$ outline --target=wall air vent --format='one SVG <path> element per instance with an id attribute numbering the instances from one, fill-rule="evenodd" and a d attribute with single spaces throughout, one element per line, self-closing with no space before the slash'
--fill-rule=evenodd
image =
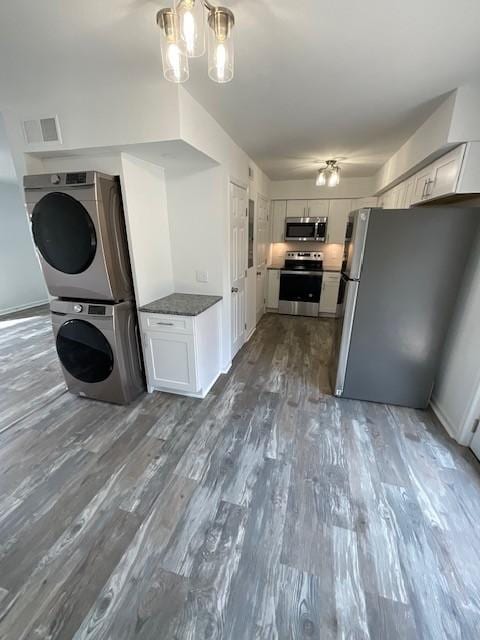
<path id="1" fill-rule="evenodd" d="M 254 171 L 253 167 L 249 166 L 249 176 L 250 180 L 254 180 Z"/>
<path id="2" fill-rule="evenodd" d="M 37 119 L 26 120 L 22 122 L 25 141 L 28 146 L 40 146 L 46 144 L 61 144 L 61 137 L 58 116 L 54 116 Z"/>

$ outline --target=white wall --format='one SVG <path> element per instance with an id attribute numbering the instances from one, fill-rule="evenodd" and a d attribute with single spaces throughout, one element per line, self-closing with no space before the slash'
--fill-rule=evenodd
<path id="1" fill-rule="evenodd" d="M 137 306 L 142 306 L 154 300 L 170 294 L 174 291 L 174 283 L 164 170 L 159 166 L 122 152 L 121 157 L 121 178 L 123 199 Z"/>
<path id="2" fill-rule="evenodd" d="M 479 116 L 480 102 L 480 84 L 468 85 L 459 87 L 456 92 L 455 99 L 455 107 L 453 112 L 448 135 L 448 141 L 451 143 L 458 143 L 466 141 L 480 140 L 480 120 Z"/>
<path id="3" fill-rule="evenodd" d="M 18 183 L 12 158 L 6 136 L 2 118 L 0 117 L 0 273 L 0 315 L 9 312 L 47 302 L 48 297 L 41 270 L 36 256 L 24 206 L 23 193 Z"/>
<path id="4" fill-rule="evenodd" d="M 452 92 L 432 114 L 390 158 L 381 168 L 377 174 L 376 181 L 376 192 L 382 191 L 393 185 L 444 153 L 450 148 L 460 143 L 480 140 L 480 119 L 478 115 L 480 108 L 480 84 L 463 85 Z"/>
<path id="5" fill-rule="evenodd" d="M 270 184 L 270 193 L 272 199 L 326 199 L 359 198 L 372 196 L 376 189 L 375 177 L 361 178 L 341 178 L 339 185 L 335 188 L 323 187 L 317 187 L 315 184 L 315 177 L 313 174 L 311 179 L 305 180 L 273 181 Z"/>
<path id="6" fill-rule="evenodd" d="M 227 193 L 228 179 L 223 167 L 215 167 L 197 172 L 167 174 L 167 193 L 174 285 L 175 292 L 221 295 L 224 299 L 221 322 L 222 330 L 222 368 L 227 369 L 230 364 L 230 297 L 228 252 L 228 223 L 229 217 Z M 206 272 L 208 283 L 198 282 L 197 271 Z"/>
<path id="7" fill-rule="evenodd" d="M 228 259 L 230 239 L 228 184 L 230 179 L 249 186 L 249 196 L 254 198 L 259 193 L 269 198 L 269 180 L 200 104 L 183 89 L 160 81 L 154 87 L 132 77 L 131 82 L 121 85 L 87 86 L 53 92 L 8 107 L 8 134 L 15 151 L 17 175 L 34 172 L 69 170 L 87 166 L 111 173 L 121 173 L 124 202 L 126 207 L 131 249 L 134 259 L 134 276 L 137 293 L 137 302 L 141 305 L 178 287 L 184 291 L 204 290 L 192 275 L 206 260 L 209 271 L 211 292 L 224 295 L 223 316 L 225 357 L 228 361 L 227 346 L 230 340 L 230 267 Z M 173 211 L 167 216 L 165 195 L 162 201 L 159 173 L 149 161 L 142 165 L 128 145 L 166 141 L 183 140 L 219 164 L 219 172 L 204 172 L 209 176 L 207 182 L 195 175 L 195 169 L 190 167 L 188 177 L 182 176 L 189 184 L 190 193 L 182 193 L 180 174 L 167 173 L 167 179 L 180 181 L 169 191 Z M 22 119 L 55 115 L 59 117 L 64 144 L 49 147 L 50 158 L 26 155 L 20 123 Z M 150 255 L 152 244 L 164 242 L 157 235 L 168 221 L 173 225 L 171 254 L 161 251 L 165 263 L 160 270 L 158 249 Z M 182 232 L 191 209 L 182 209 L 182 198 L 195 204 L 194 210 L 201 213 L 200 218 L 194 218 L 192 227 L 196 229 L 193 249 L 190 244 L 191 231 Z M 255 180 L 248 180 L 248 166 L 254 166 Z M 144 195 L 136 186 L 136 181 L 147 186 Z M 172 256 L 184 255 L 186 264 L 177 259 L 172 263 Z M 154 163 L 163 164 L 160 152 L 158 158 L 152 158 Z M 117 157 L 121 152 L 122 156 L 120 169 Z M 154 220 L 155 214 L 159 216 L 156 228 Z M 218 232 L 217 242 L 211 242 Z"/>
<path id="8" fill-rule="evenodd" d="M 472 256 L 457 305 L 455 315 L 450 328 L 433 397 L 433 406 L 441 420 L 455 438 L 463 444 L 468 444 L 471 435 L 470 430 L 473 425 L 466 420 L 473 421 L 470 410 L 480 385 L 480 236 L 479 234 Z"/>
<path id="9" fill-rule="evenodd" d="M 377 190 L 381 191 L 435 155 L 448 148 L 449 141 L 448 137 L 454 109 L 456 96 L 455 92 L 448 96 L 444 102 L 431 115 L 381 168 L 377 175 Z"/>

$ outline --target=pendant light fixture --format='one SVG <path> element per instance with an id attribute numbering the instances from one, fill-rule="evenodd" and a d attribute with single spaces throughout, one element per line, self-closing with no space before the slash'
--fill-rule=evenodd
<path id="1" fill-rule="evenodd" d="M 173 0 L 173 7 L 160 10 L 157 14 L 157 23 L 162 33 L 161 42 L 163 69 L 165 78 L 169 81 L 177 83 L 185 82 L 189 76 L 189 69 L 188 58 L 199 57 L 205 53 L 205 30 L 208 29 L 208 76 L 217 83 L 225 83 L 233 80 L 234 68 L 234 55 L 232 31 L 235 22 L 233 13 L 225 7 L 215 7 L 207 0 Z"/>
<path id="2" fill-rule="evenodd" d="M 325 167 L 319 170 L 315 182 L 316 186 L 322 186 L 335 187 L 339 184 L 340 180 L 340 169 L 338 165 L 336 160 L 328 160 Z"/>

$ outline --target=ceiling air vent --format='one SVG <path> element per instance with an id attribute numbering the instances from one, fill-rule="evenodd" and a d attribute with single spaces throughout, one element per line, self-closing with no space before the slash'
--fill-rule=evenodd
<path id="1" fill-rule="evenodd" d="M 59 123 L 57 115 L 51 117 L 23 121 L 23 130 L 26 143 L 30 146 L 34 146 L 46 144 L 55 144 L 61 143 L 61 139 Z"/>

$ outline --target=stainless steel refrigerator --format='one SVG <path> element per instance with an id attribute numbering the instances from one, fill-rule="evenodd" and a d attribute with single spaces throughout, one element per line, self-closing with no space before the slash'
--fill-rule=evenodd
<path id="1" fill-rule="evenodd" d="M 479 230 L 480 214 L 477 209 L 447 207 L 421 207 L 403 210 L 362 209 L 352 213 L 348 229 L 339 300 L 340 313 L 337 321 L 335 347 L 332 368 L 332 387 L 336 396 L 426 409 L 429 402 L 447 330 L 454 311 L 463 276 L 475 237 Z"/>

